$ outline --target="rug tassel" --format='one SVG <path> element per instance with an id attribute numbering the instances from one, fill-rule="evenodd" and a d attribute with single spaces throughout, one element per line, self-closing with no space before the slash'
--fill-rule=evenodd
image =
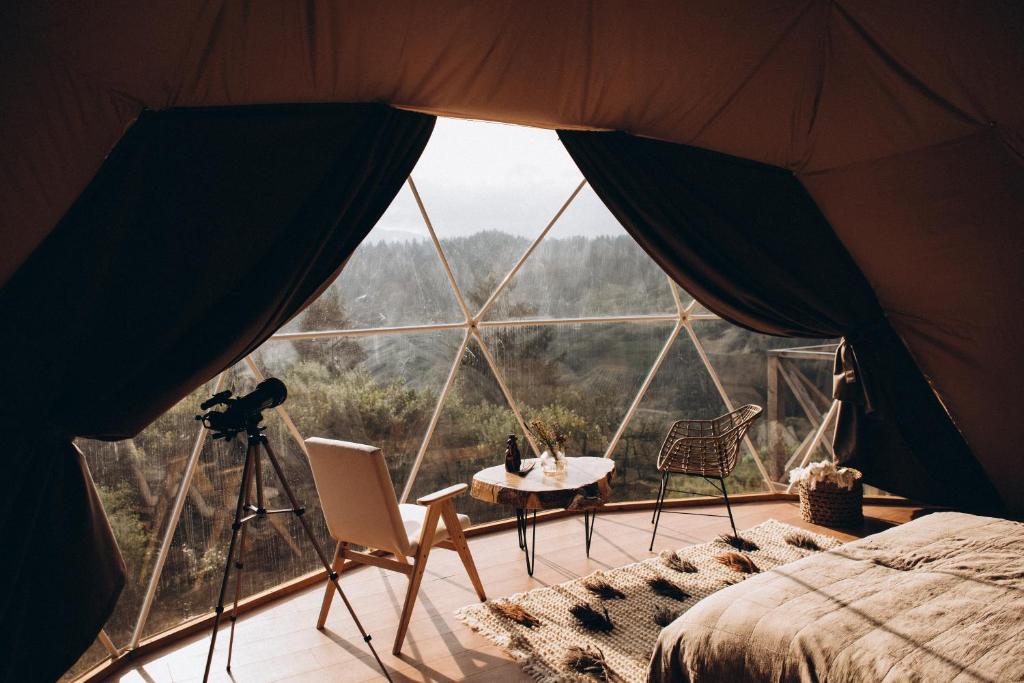
<path id="1" fill-rule="evenodd" d="M 608 632 L 614 629 L 614 625 L 610 618 L 607 608 L 603 608 L 603 614 L 586 603 L 579 603 L 570 608 L 571 613 L 586 630 L 597 632 Z"/>
<path id="2" fill-rule="evenodd" d="M 760 572 L 760 570 L 754 562 L 748 557 L 736 552 L 730 552 L 715 556 L 715 560 L 732 570 L 737 572 L 751 574 Z"/>
<path id="3" fill-rule="evenodd" d="M 527 628 L 533 628 L 540 625 L 540 620 L 535 617 L 524 608 L 517 604 L 509 602 L 491 602 L 486 604 L 489 609 L 498 616 L 506 618 Z"/>
<path id="4" fill-rule="evenodd" d="M 602 651 L 598 648 L 571 646 L 567 651 L 563 659 L 563 664 L 572 671 L 579 674 L 589 676 L 599 681 L 605 682 L 620 681 L 620 677 L 613 672 L 607 662 Z"/>
<path id="5" fill-rule="evenodd" d="M 698 572 L 698 568 L 690 561 L 679 557 L 678 553 L 671 551 L 664 551 L 661 555 L 661 560 L 664 565 L 673 570 L 682 573 L 694 573 Z"/>
<path id="6" fill-rule="evenodd" d="M 752 541 L 748 540 L 736 535 L 726 534 L 722 534 L 715 539 L 740 551 L 750 552 L 759 550 L 759 546 Z"/>
<path id="7" fill-rule="evenodd" d="M 659 577 L 648 579 L 648 585 L 656 594 L 682 602 L 686 601 L 691 596 L 677 585 L 666 579 Z"/>
<path id="8" fill-rule="evenodd" d="M 654 620 L 657 625 L 663 628 L 675 621 L 682 613 L 679 611 L 670 609 L 663 607 L 659 607 L 654 614 Z"/>
<path id="9" fill-rule="evenodd" d="M 583 584 L 586 589 L 598 597 L 605 600 L 620 599 L 625 599 L 626 595 L 603 579 L 593 578 L 585 579 Z"/>
<path id="10" fill-rule="evenodd" d="M 795 533 L 790 533 L 785 535 L 784 540 L 792 546 L 811 551 L 820 551 L 821 548 L 816 541 L 812 538 L 803 534 Z"/>

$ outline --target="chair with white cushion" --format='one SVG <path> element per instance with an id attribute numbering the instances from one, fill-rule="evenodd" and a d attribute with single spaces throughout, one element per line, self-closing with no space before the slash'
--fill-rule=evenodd
<path id="1" fill-rule="evenodd" d="M 409 584 L 392 652 L 398 654 L 402 646 L 430 550 L 435 546 L 455 550 L 459 554 L 479 599 L 484 602 L 486 597 L 463 531 L 471 523 L 468 516 L 456 513 L 452 499 L 469 488 L 464 482 L 419 498 L 416 505 L 399 503 L 382 453 L 379 448 L 354 443 L 310 437 L 305 442 L 314 479 L 330 535 L 338 542 L 333 563 L 334 571 L 340 572 L 346 561 L 370 565 L 403 573 L 409 576 Z M 334 595 L 333 585 L 328 583 L 317 624 L 318 629 L 323 629 Z M 354 550 L 351 545 L 393 553 L 395 560 L 368 552 Z"/>

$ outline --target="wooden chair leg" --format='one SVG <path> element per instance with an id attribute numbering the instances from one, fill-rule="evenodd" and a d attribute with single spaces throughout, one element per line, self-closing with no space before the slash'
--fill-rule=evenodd
<path id="1" fill-rule="evenodd" d="M 395 656 L 399 654 L 406 635 L 420 585 L 425 571 L 426 561 L 432 546 L 432 541 L 436 530 L 440 511 L 435 504 L 428 507 L 413 564 L 413 570 L 409 577 L 409 584 L 392 651 Z"/>
<path id="2" fill-rule="evenodd" d="M 328 579 L 322 604 L 319 616 L 315 627 L 321 631 L 324 627 L 336 590 L 333 583 Z M 345 544 L 342 541 L 337 544 L 332 564 L 333 571 L 340 573 L 343 563 L 342 555 Z"/>
<path id="3" fill-rule="evenodd" d="M 449 538 L 460 557 L 475 590 L 481 602 L 486 600 L 485 592 L 466 539 L 453 504 L 451 500 L 447 500 L 442 504 L 441 515 L 447 530 Z"/>

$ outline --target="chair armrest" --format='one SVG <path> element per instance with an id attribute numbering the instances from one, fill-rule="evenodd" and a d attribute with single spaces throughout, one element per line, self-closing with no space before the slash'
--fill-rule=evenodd
<path id="1" fill-rule="evenodd" d="M 464 483 L 460 483 L 421 497 L 416 500 L 419 505 L 429 505 L 443 501 L 464 493 L 468 489 L 468 485 Z"/>

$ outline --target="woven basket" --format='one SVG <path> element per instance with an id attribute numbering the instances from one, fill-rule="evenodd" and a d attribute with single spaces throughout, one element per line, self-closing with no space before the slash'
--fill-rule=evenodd
<path id="1" fill-rule="evenodd" d="M 805 481 L 799 483 L 800 514 L 804 520 L 816 524 L 833 527 L 860 527 L 863 522 L 863 513 L 862 509 L 863 489 L 861 474 L 857 471 L 857 479 L 851 489 L 843 489 L 830 482 L 819 482 L 814 489 L 810 489 Z"/>

